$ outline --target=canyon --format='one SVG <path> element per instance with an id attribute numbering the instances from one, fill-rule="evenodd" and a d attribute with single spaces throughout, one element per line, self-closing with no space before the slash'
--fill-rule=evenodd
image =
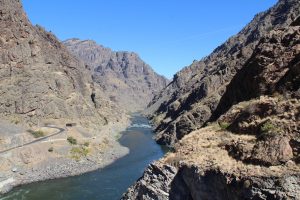
<path id="1" fill-rule="evenodd" d="M 0 0 L 0 96 L 0 193 L 5 193 L 17 186 L 34 182 L 78 175 L 91 171 L 95 172 L 62 181 L 67 188 L 70 179 L 80 183 L 81 178 L 90 180 L 97 194 L 101 195 L 92 179 L 107 176 L 95 170 L 101 168 L 111 176 L 120 164 L 124 165 L 137 156 L 146 159 L 133 162 L 142 164 L 130 171 L 130 165 L 121 173 L 131 172 L 134 177 L 149 163 L 141 177 L 123 194 L 122 199 L 160 200 L 169 199 L 175 200 L 184 199 L 188 200 L 209 199 L 215 200 L 248 199 L 300 199 L 300 16 L 300 0 L 280 0 L 271 8 L 259 14 L 237 34 L 218 47 L 209 55 L 177 72 L 171 81 L 158 74 L 135 53 L 127 51 L 114 51 L 91 40 L 71 39 L 60 42 L 55 35 L 38 25 L 33 26 L 26 15 L 20 0 Z M 150 119 L 155 133 L 154 138 L 157 144 L 168 146 L 167 150 L 152 143 L 152 128 L 146 119 L 135 113 L 142 113 Z M 129 177 L 123 176 L 127 186 Z M 129 145 L 121 146 L 125 139 Z M 75 187 L 74 194 L 81 191 Z M 118 188 L 118 195 L 122 193 Z"/>
<path id="2" fill-rule="evenodd" d="M 299 158 L 300 120 L 299 116 L 300 68 L 300 42 L 300 6 L 299 1 L 289 0 L 280 0 L 276 5 L 265 12 L 258 14 L 242 31 L 214 50 L 212 54 L 177 73 L 172 82 L 155 97 L 149 107 L 147 113 L 156 126 L 156 139 L 158 143 L 169 145 L 174 149 L 163 158 L 148 167 L 141 178 L 124 194 L 122 199 L 235 199 L 300 199 L 300 173 Z"/>
<path id="3" fill-rule="evenodd" d="M 0 0 L 0 17 L 0 96 L 0 192 L 8 192 L 12 187 L 38 181 L 76 175 L 104 167 L 128 153 L 129 149 L 119 144 L 118 139 L 121 133 L 129 126 L 131 117 L 130 113 L 143 109 L 158 90 L 166 85 L 168 80 L 157 74 L 134 53 L 117 53 L 110 51 L 107 55 L 107 59 L 102 60 L 103 70 L 98 64 L 99 59 L 92 65 L 93 60 L 78 59 L 69 48 L 57 39 L 55 35 L 38 25 L 32 25 L 23 9 L 21 1 L 17 0 Z M 96 50 L 102 47 L 90 42 Z M 125 101 L 129 95 L 136 96 L 129 101 Z M 84 55 L 93 53 L 83 48 L 81 52 L 87 51 Z M 94 74 L 92 67 L 100 67 Z M 106 76 L 105 82 L 97 81 Z M 122 94 L 124 87 L 129 88 Z"/>

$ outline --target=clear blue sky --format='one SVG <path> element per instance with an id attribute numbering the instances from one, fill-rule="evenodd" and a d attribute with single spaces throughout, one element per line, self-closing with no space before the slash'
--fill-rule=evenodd
<path id="1" fill-rule="evenodd" d="M 23 0 L 24 7 L 32 23 L 41 25 L 49 31 L 52 31 L 61 41 L 69 38 L 92 39 L 98 43 L 115 50 L 124 50 L 137 52 L 145 62 L 149 64 L 159 73 L 171 79 L 174 74 L 185 66 L 190 65 L 194 59 L 198 60 L 205 56 L 231 36 L 235 34 L 239 31 L 259 12 L 266 10 L 278 1 L 275 0 L 172 0 Z"/>

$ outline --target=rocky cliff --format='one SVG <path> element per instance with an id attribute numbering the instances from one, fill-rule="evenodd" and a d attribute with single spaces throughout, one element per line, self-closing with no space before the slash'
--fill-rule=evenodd
<path id="1" fill-rule="evenodd" d="M 0 194 L 9 191 L 12 187 L 37 181 L 77 175 L 106 166 L 129 151 L 117 142 L 118 134 L 128 126 L 128 117 L 123 109 L 119 107 L 108 98 L 101 87 L 94 83 L 89 70 L 84 63 L 75 58 L 57 39 L 53 34 L 46 31 L 41 26 L 33 26 L 28 19 L 19 0 L 0 0 Z M 72 127 L 66 127 L 66 123 L 71 123 Z"/>
<path id="2" fill-rule="evenodd" d="M 72 56 L 68 51 L 56 38 L 52 33 L 45 31 L 41 26 L 33 26 L 29 21 L 25 13 L 19 0 L 1 0 L 0 3 L 0 50 L 1 54 L 0 61 L 0 116 L 11 121 L 16 123 L 23 122 L 32 124 L 36 124 L 40 121 L 47 121 L 47 119 L 63 121 L 65 119 L 76 121 L 81 123 L 86 122 L 101 125 L 106 124 L 108 116 L 113 117 L 114 107 L 102 92 L 101 88 L 94 86 L 93 81 L 85 65 Z"/>
<path id="3" fill-rule="evenodd" d="M 221 46 L 211 55 L 198 63 L 207 61 L 207 67 L 200 70 L 194 65 L 178 73 L 175 77 L 175 81 L 166 89 L 170 93 L 173 89 L 172 104 L 164 103 L 158 108 L 165 113 L 157 117 L 165 118 L 158 128 L 165 126 L 174 132 L 163 131 L 158 136 L 160 142 L 173 144 L 174 151 L 169 153 L 159 161 L 152 164 L 148 167 L 141 178 L 124 194 L 123 199 L 184 199 L 191 200 L 210 199 L 214 200 L 249 199 L 300 199 L 300 95 L 300 45 L 299 1 L 292 1 L 282 0 L 267 12 L 260 14 L 237 36 L 230 39 L 226 44 Z M 219 69 L 211 66 L 210 60 L 233 39 L 242 38 L 246 30 L 251 30 L 256 22 L 256 29 L 261 29 L 261 25 L 267 23 L 273 24 L 271 28 L 261 32 L 257 39 L 252 39 L 251 48 L 247 47 L 250 43 L 246 40 L 238 45 L 244 46 L 225 57 L 218 54 L 220 61 L 226 67 Z M 252 54 L 241 56 L 239 61 L 234 55 L 242 54 L 245 47 Z M 176 98 L 178 94 L 187 95 L 178 100 Z M 155 101 L 165 97 L 163 93 Z M 227 71 L 235 71 L 229 76 Z M 187 86 L 195 81 L 191 88 Z M 229 69 L 228 62 L 233 68 Z M 194 131 L 201 126 L 205 127 Z M 201 78 L 196 81 L 194 77 Z"/>
<path id="4" fill-rule="evenodd" d="M 64 44 L 75 56 L 83 61 L 87 65 L 88 65 L 93 76 L 93 80 L 101 86 L 108 97 L 113 101 L 130 111 L 134 111 L 143 110 L 154 96 L 167 85 L 168 80 L 154 72 L 151 67 L 144 62 L 136 53 L 130 52 L 116 52 L 97 44 L 93 41 L 87 40 L 83 41 L 76 39 L 71 39 L 64 42 Z"/>
<path id="5" fill-rule="evenodd" d="M 262 38 L 272 30 L 286 27 L 292 23 L 300 13 L 299 1 L 295 0 L 281 0 L 272 8 L 265 12 L 259 14 L 241 31 L 237 35 L 232 37 L 223 44 L 217 48 L 207 57 L 185 68 L 176 74 L 172 82 L 159 94 L 153 99 L 149 106 L 148 111 L 154 123 L 156 124 L 157 140 L 160 144 L 173 144 L 189 132 L 200 128 L 212 119 L 226 111 L 232 103 L 236 103 L 243 99 L 234 99 L 229 103 L 221 108 L 220 101 L 223 97 L 221 104 L 226 101 L 223 96 L 227 89 L 227 86 L 241 69 L 242 70 L 249 65 L 249 60 L 254 52 L 258 43 L 260 42 Z M 248 85 L 239 91 L 245 93 L 249 92 Z M 241 96 L 247 96 L 247 94 Z"/>

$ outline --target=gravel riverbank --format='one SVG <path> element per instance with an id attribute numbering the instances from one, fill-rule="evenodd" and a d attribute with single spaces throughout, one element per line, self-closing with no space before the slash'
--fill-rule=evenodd
<path id="1" fill-rule="evenodd" d="M 121 146 L 117 140 L 119 138 L 122 131 L 126 130 L 130 122 L 125 120 L 121 122 L 109 124 L 106 129 L 102 130 L 102 135 L 105 135 L 105 140 L 108 140 L 109 145 L 102 151 L 93 150 L 93 151 L 83 158 L 77 160 L 69 156 L 54 157 L 50 157 L 43 160 L 43 161 L 33 165 L 29 165 L 23 164 L 5 171 L 0 172 L 0 195 L 9 192 L 13 188 L 18 186 L 35 182 L 66 177 L 78 175 L 105 167 L 113 162 L 129 153 L 128 148 Z M 12 153 L 8 152 L 6 155 L 0 155 L 2 157 L 10 157 Z"/>

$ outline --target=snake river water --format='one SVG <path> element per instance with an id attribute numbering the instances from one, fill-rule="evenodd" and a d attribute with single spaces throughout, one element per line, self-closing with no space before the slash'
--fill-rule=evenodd
<path id="1" fill-rule="evenodd" d="M 130 153 L 104 168 L 78 176 L 52 180 L 25 185 L 14 189 L 4 196 L 0 197 L 0 200 L 113 200 L 120 199 L 123 193 L 142 175 L 145 168 L 153 161 L 162 157 L 166 151 L 162 146 L 157 145 L 153 139 L 153 132 L 149 123 L 148 119 L 140 115 L 133 115 L 132 120 L 132 124 L 122 134 L 122 136 L 119 140 L 120 144 L 129 148 L 130 149 Z"/>

